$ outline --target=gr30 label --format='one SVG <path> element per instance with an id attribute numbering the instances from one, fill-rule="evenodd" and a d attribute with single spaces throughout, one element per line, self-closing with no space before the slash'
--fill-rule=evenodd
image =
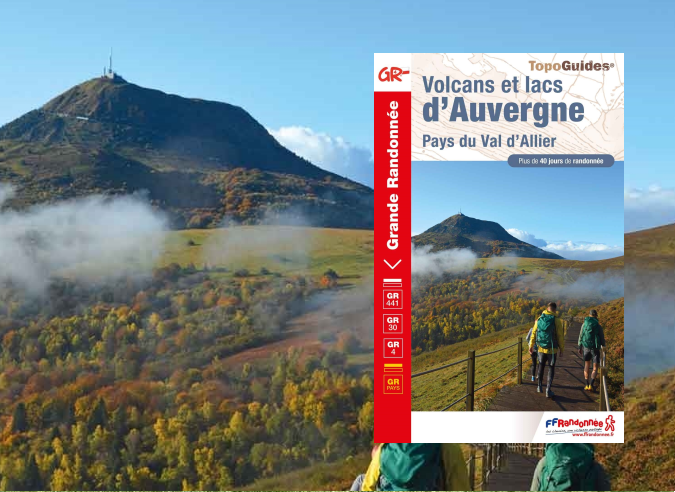
<path id="1" fill-rule="evenodd" d="M 402 315 L 398 314 L 385 314 L 383 317 L 383 334 L 403 334 L 403 324 Z"/>

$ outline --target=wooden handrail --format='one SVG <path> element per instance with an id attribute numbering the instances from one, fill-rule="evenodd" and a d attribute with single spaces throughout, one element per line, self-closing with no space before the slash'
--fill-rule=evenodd
<path id="1" fill-rule="evenodd" d="M 506 376 L 514 370 L 518 369 L 516 380 L 516 384 L 522 384 L 523 356 L 523 337 L 518 337 L 518 342 L 494 351 L 478 354 L 473 351 L 468 351 L 467 358 L 448 364 L 412 375 L 412 378 L 414 378 L 466 362 L 466 392 L 467 393 L 440 410 L 445 412 L 465 399 L 465 411 L 474 411 L 475 403 L 475 393 Z M 506 372 L 476 389 L 475 385 L 476 359 L 508 349 L 516 346 L 517 364 Z M 600 396 L 599 403 L 600 411 L 611 411 L 607 387 L 606 354 L 604 347 L 601 347 L 601 363 L 599 369 L 599 377 L 600 385 L 599 390 Z M 575 317 L 567 316 L 562 318 L 565 323 L 572 321 L 578 321 Z"/>
<path id="2" fill-rule="evenodd" d="M 598 377 L 600 382 L 599 391 L 600 396 L 599 403 L 599 411 L 611 411 L 611 407 L 609 401 L 609 397 L 607 387 L 606 355 L 605 347 L 601 347 L 600 358 L 600 364 Z"/>
<path id="3" fill-rule="evenodd" d="M 470 457 L 467 463 L 469 474 L 470 490 L 482 490 L 489 480 L 490 475 L 500 469 L 504 464 L 508 450 L 508 445 L 500 443 L 487 443 L 489 444 L 474 445 L 471 450 Z M 479 457 L 481 460 L 481 480 L 477 485 L 475 482 L 475 462 Z M 475 453 L 475 447 L 482 447 L 482 454 L 477 457 Z"/>
<path id="4" fill-rule="evenodd" d="M 523 337 L 518 337 L 518 342 L 507 346 L 497 350 L 477 355 L 474 351 L 468 351 L 467 358 L 435 368 L 414 374 L 410 377 L 414 378 L 466 362 L 466 393 L 462 396 L 442 409 L 440 411 L 446 411 L 465 399 L 465 411 L 474 411 L 475 399 L 475 393 L 504 377 L 513 371 L 517 369 L 518 371 L 516 379 L 517 384 L 522 384 Z M 475 381 L 476 359 L 512 348 L 517 347 L 516 353 L 517 359 L 517 364 L 506 372 L 477 388 L 475 386 Z"/>

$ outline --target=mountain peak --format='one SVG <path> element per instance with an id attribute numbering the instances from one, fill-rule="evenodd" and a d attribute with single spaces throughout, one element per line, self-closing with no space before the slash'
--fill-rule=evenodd
<path id="1" fill-rule="evenodd" d="M 486 241 L 506 241 L 518 244 L 523 242 L 509 234 L 502 226 L 495 222 L 478 219 L 459 213 L 448 218 L 436 225 L 426 231 L 427 232 L 457 235 L 462 235 L 471 238 Z"/>
<path id="2" fill-rule="evenodd" d="M 225 169 L 240 167 L 292 174 L 319 179 L 329 176 L 339 178 L 292 153 L 277 142 L 261 124 L 242 108 L 228 103 L 181 97 L 133 84 L 118 76 L 111 78 L 104 76 L 91 79 L 75 86 L 49 101 L 39 109 L 32 111 L 0 128 L 0 139 L 45 144 L 67 144 L 89 149 L 103 148 L 131 153 L 134 158 L 149 151 L 165 153 L 163 166 L 173 167 L 172 162 L 182 170 L 207 167 Z"/>
<path id="3" fill-rule="evenodd" d="M 372 189 L 325 170 L 298 156 L 283 146 L 243 108 L 228 103 L 183 97 L 136 85 L 109 71 L 106 75 L 85 81 L 57 96 L 38 109 L 31 111 L 0 128 L 0 180 L 14 183 L 20 188 L 17 203 L 28 205 L 54 199 L 97 193 L 125 193 L 148 190 L 151 201 L 180 215 L 188 223 L 214 226 L 225 216 L 247 223 L 254 223 L 271 213 L 278 214 L 290 209 L 307 213 L 314 224 L 337 227 L 371 228 L 373 222 Z"/>
<path id="4" fill-rule="evenodd" d="M 541 249 L 518 239 L 511 235 L 497 222 L 483 220 L 470 217 L 460 212 L 433 226 L 423 233 L 413 238 L 413 243 L 418 246 L 428 245 L 432 246 L 431 251 L 439 251 L 449 249 L 465 248 L 473 251 L 483 257 L 510 255 L 524 257 L 546 258 L 553 259 L 563 259 L 558 255 Z"/>

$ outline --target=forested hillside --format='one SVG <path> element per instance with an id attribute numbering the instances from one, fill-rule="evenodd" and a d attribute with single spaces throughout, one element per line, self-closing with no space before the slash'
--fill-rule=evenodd
<path id="1" fill-rule="evenodd" d="M 190 263 L 170 263 L 154 269 L 152 276 L 123 277 L 99 286 L 66 277 L 52 279 L 46 292 L 36 299 L 7 282 L 0 287 L 0 489 L 120 490 L 211 490 L 245 486 L 254 480 L 341 458 L 368 449 L 373 430 L 373 377 L 360 366 L 362 359 L 373 359 L 366 335 L 372 328 L 372 317 L 354 310 L 340 296 L 356 288 L 357 275 L 343 280 L 339 273 L 352 271 L 361 258 L 336 247 L 331 260 L 321 256 L 306 260 L 332 263 L 336 269 L 324 268 L 323 273 L 288 273 L 282 259 L 263 260 L 255 270 L 252 258 L 235 270 L 216 264 L 195 266 Z M 175 245 L 169 254 L 183 259 L 200 247 L 190 238 L 179 253 Z M 323 317 L 311 318 L 319 309 L 336 322 L 325 322 Z M 373 235 L 364 233 L 360 240 L 366 248 Z M 326 232 L 335 245 L 335 231 Z"/>
<path id="2" fill-rule="evenodd" d="M 580 308 L 623 296 L 622 261 L 574 262 L 563 260 L 508 258 L 506 263 L 491 259 L 479 261 L 474 269 L 467 273 L 424 274 L 415 276 L 412 297 L 412 342 L 413 354 L 417 354 L 533 321 L 545 305 L 552 301 L 557 302 L 560 314 L 576 314 Z"/>
<path id="3" fill-rule="evenodd" d="M 530 295 L 530 291 L 521 292 L 515 291 L 509 292 L 510 286 L 521 276 L 517 271 L 478 269 L 467 275 L 457 276 L 448 273 L 440 277 L 428 276 L 420 280 L 418 288 L 413 291 L 412 325 L 412 345 L 414 353 L 418 353 L 483 335 L 521 324 L 534 318 L 545 302 L 542 298 Z"/>

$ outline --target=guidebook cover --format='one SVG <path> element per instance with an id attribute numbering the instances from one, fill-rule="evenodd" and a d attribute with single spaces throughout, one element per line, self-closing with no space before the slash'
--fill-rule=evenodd
<path id="1" fill-rule="evenodd" d="M 540 54 L 436 53 L 432 54 L 376 54 L 374 66 L 375 182 L 375 442 L 623 442 L 623 266 L 624 54 Z"/>

